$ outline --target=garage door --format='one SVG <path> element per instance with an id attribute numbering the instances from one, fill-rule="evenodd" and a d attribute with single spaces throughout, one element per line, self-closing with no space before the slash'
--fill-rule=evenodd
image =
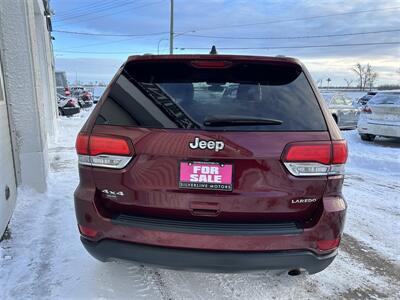
<path id="1" fill-rule="evenodd" d="M 1 67 L 1 58 L 0 60 L 0 237 L 2 236 L 5 230 L 15 206 L 16 196 L 16 188 L 14 166 L 10 134 L 10 130 L 8 118 L 6 101 L 5 97 L 3 75 Z"/>

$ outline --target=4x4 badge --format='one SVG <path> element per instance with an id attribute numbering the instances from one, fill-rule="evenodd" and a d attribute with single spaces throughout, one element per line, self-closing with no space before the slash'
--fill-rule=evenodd
<path id="1" fill-rule="evenodd" d="M 194 141 L 189 143 L 189 147 L 192 149 L 200 149 L 204 150 L 205 149 L 213 150 L 217 152 L 224 149 L 224 143 L 223 141 L 213 140 L 201 140 L 198 136 L 197 138 L 196 136 Z"/>
<path id="2" fill-rule="evenodd" d="M 107 189 L 103 189 L 105 190 L 102 190 L 102 193 L 107 195 L 108 196 L 114 196 L 112 197 L 120 196 L 124 196 L 124 193 L 121 191 L 112 191 Z"/>

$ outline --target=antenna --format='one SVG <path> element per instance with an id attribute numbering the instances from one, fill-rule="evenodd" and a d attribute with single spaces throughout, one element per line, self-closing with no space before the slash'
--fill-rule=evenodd
<path id="1" fill-rule="evenodd" d="M 212 55 L 217 55 L 218 54 L 216 48 L 216 47 L 217 46 L 213 45 L 209 54 Z"/>

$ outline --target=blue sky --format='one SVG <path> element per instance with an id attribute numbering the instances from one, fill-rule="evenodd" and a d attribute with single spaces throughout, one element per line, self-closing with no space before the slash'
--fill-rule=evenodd
<path id="1" fill-rule="evenodd" d="M 400 42 L 400 0 L 386 1 L 313 1 L 209 0 L 192 1 L 175 0 L 175 54 L 196 53 L 207 53 L 212 45 L 216 45 L 220 53 L 229 54 L 285 55 L 299 58 L 305 63 L 315 80 L 331 78 L 334 85 L 345 85 L 344 79 L 356 79 L 350 68 L 356 63 L 370 63 L 379 74 L 379 83 L 400 83 L 400 75 L 395 71 L 400 68 L 400 44 L 380 44 Z M 53 30 L 56 64 L 57 70 L 65 70 L 70 81 L 77 79 L 84 81 L 107 81 L 111 79 L 116 70 L 130 54 L 157 53 L 159 48 L 160 53 L 168 54 L 169 11 L 170 0 L 50 0 L 53 11 Z M 381 43 L 376 45 L 311 48 L 289 48 L 294 47 L 329 45 L 360 44 Z M 104 34 L 115 35 L 146 35 L 144 36 L 104 36 Z M 90 33 L 102 35 L 85 35 L 77 33 Z M 222 49 L 224 48 L 253 48 L 251 49 Z M 271 49 L 253 49 L 267 47 Z M 275 47 L 290 47 L 279 49 Z"/>

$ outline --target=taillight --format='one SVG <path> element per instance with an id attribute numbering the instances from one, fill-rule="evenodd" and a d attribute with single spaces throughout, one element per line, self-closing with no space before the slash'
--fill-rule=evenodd
<path id="1" fill-rule="evenodd" d="M 372 112 L 371 108 L 369 106 L 365 106 L 362 108 L 362 112 L 367 114 L 371 114 Z"/>
<path id="2" fill-rule="evenodd" d="M 285 161 L 290 161 L 299 162 L 297 161 L 306 162 L 318 162 L 324 164 L 329 164 L 331 157 L 331 146 L 330 142 L 323 144 L 292 144 L 290 145 L 286 154 Z"/>
<path id="3" fill-rule="evenodd" d="M 83 226 L 82 225 L 78 225 L 80 233 L 85 236 L 91 238 L 93 238 L 97 236 L 98 232 L 99 231 L 94 230 L 94 229 Z"/>
<path id="4" fill-rule="evenodd" d="M 75 147 L 78 154 L 79 155 L 88 155 L 88 149 L 89 139 L 89 135 L 84 134 L 80 133 L 77 138 L 76 141 Z"/>
<path id="5" fill-rule="evenodd" d="M 317 241 L 317 246 L 319 250 L 324 251 L 332 250 L 337 249 L 340 243 L 340 239 L 335 239 L 333 240 L 321 240 Z"/>
<path id="6" fill-rule="evenodd" d="M 320 176 L 344 174 L 344 164 L 347 159 L 347 144 L 345 140 L 329 142 L 316 142 L 292 143 L 286 146 L 282 158 L 283 163 L 292 175 L 297 176 Z"/>
<path id="7" fill-rule="evenodd" d="M 332 164 L 345 164 L 347 160 L 348 155 L 347 142 L 344 140 L 340 140 L 342 141 L 334 141 L 332 145 L 333 152 L 332 159 Z"/>
<path id="8" fill-rule="evenodd" d="M 130 140 L 125 138 L 112 136 L 108 136 L 88 135 L 80 133 L 77 138 L 76 143 L 76 149 L 78 154 L 79 164 L 96 167 L 100 167 L 120 169 L 126 166 L 132 158 L 134 154 L 133 147 Z"/>
<path id="9" fill-rule="evenodd" d="M 126 156 L 131 156 L 131 149 L 127 140 L 122 138 L 99 136 L 94 135 L 90 137 L 89 144 L 89 154 L 93 156 L 101 154 L 108 154 Z"/>

